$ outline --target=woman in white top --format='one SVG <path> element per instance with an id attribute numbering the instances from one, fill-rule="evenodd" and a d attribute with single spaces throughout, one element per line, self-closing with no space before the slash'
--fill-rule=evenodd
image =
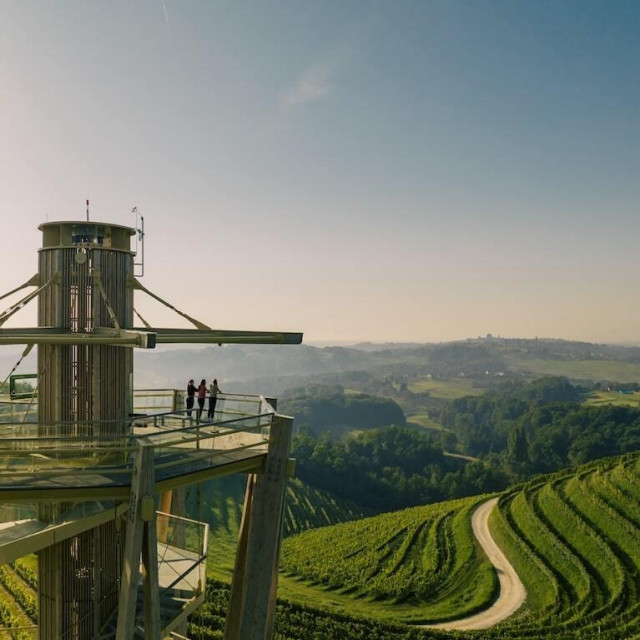
<path id="1" fill-rule="evenodd" d="M 218 386 L 217 379 L 213 379 L 212 383 L 210 384 L 209 391 L 209 395 L 208 418 L 213 420 L 215 408 L 217 400 L 217 395 L 221 392 Z"/>

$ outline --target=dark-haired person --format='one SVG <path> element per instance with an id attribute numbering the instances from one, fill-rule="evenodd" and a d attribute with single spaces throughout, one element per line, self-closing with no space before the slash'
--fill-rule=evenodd
<path id="1" fill-rule="evenodd" d="M 186 412 L 188 416 L 191 416 L 194 403 L 195 394 L 197 390 L 194 384 L 194 380 L 190 379 L 187 385 L 186 392 L 187 390 L 186 405 Z"/>
<path id="2" fill-rule="evenodd" d="M 203 412 L 207 390 L 206 380 L 202 379 L 197 391 L 198 409 L 198 413 L 197 417 L 199 423 Z"/>
<path id="3" fill-rule="evenodd" d="M 208 415 L 208 419 L 213 420 L 214 416 L 215 408 L 217 400 L 217 394 L 222 393 L 218 386 L 217 379 L 213 379 L 213 380 L 209 387 L 209 396 Z"/>

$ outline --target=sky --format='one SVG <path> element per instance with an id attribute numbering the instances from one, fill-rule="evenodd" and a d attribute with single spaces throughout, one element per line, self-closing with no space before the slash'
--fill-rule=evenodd
<path id="1" fill-rule="evenodd" d="M 47 221 L 84 219 L 87 198 L 93 220 L 134 226 L 133 206 L 145 217 L 145 286 L 215 329 L 304 331 L 306 341 L 446 341 L 490 334 L 511 337 L 553 337 L 603 342 L 640 341 L 640 273 L 638 255 L 640 224 L 640 3 L 635 0 L 501 0 L 339 1 L 0 0 L 0 291 L 8 291 L 37 271 L 38 225 Z M 135 304 L 157 326 L 186 326 L 183 320 L 142 299 Z M 35 325 L 34 310 L 26 309 L 7 326 Z"/>

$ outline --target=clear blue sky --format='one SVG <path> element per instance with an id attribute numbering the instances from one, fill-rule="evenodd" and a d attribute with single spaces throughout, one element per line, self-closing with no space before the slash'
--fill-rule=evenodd
<path id="1" fill-rule="evenodd" d="M 638 253 L 640 225 L 640 1 L 373 1 L 261 2 L 149 0 L 0 1 L 0 213 L 3 222 L 0 257 L 3 292 L 35 273 L 40 222 L 85 217 L 85 199 L 90 198 L 92 219 L 131 224 L 133 205 L 145 215 L 147 230 L 145 285 L 216 328 L 303 330 L 308 340 L 447 340 L 486 334 L 561 337 L 599 341 L 640 340 L 640 276 Z M 157 323 L 180 325 L 158 308 L 138 304 Z"/>

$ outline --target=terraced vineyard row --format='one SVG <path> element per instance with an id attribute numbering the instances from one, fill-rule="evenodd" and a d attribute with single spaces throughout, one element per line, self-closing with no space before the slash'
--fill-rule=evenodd
<path id="1" fill-rule="evenodd" d="M 287 575 L 354 597 L 366 597 L 372 600 L 415 605 L 417 614 L 412 620 L 427 622 L 447 620 L 454 616 L 466 615 L 486 607 L 496 595 L 497 581 L 494 572 L 477 544 L 471 529 L 470 516 L 482 499 L 477 497 L 434 505 L 425 506 L 310 531 L 286 540 L 282 548 L 281 570 Z"/>
<path id="2" fill-rule="evenodd" d="M 361 518 L 368 513 L 360 507 L 344 499 L 339 499 L 325 491 L 319 490 L 305 484 L 296 478 L 291 478 L 288 484 L 284 528 L 284 535 L 288 536 L 311 529 Z"/>
<path id="3" fill-rule="evenodd" d="M 601 461 L 522 486 L 503 495 L 491 519 L 492 530 L 499 544 L 504 548 L 527 588 L 529 598 L 523 611 L 488 635 L 492 638 L 595 638 L 625 640 L 640 638 L 640 455 L 632 454 L 621 458 Z"/>
<path id="4" fill-rule="evenodd" d="M 0 639 L 9 638 L 16 640 L 32 640 L 37 637 L 37 586 L 34 579 L 33 561 L 35 557 L 22 559 L 11 565 L 0 565 Z"/>

